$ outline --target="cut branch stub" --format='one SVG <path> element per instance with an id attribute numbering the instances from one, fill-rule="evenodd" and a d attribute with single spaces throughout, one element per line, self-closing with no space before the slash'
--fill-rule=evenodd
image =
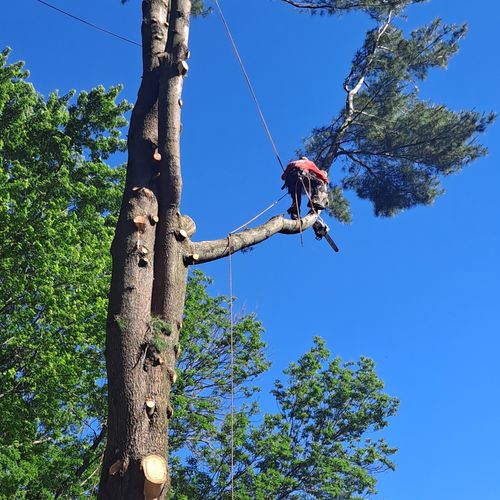
<path id="1" fill-rule="evenodd" d="M 180 240 L 184 240 L 188 238 L 188 234 L 186 230 L 184 229 L 180 229 L 178 233 L 179 238 Z"/>
<path id="2" fill-rule="evenodd" d="M 187 232 L 188 237 L 191 237 L 196 231 L 196 225 L 193 219 L 187 215 L 181 215 L 180 227 Z"/>
<path id="3" fill-rule="evenodd" d="M 149 189 L 145 187 L 143 187 L 141 191 L 143 193 L 149 198 L 153 198 L 154 196 L 154 192 Z"/>
<path id="4" fill-rule="evenodd" d="M 148 266 L 150 261 L 149 260 L 147 257 L 141 257 L 139 260 L 139 267 L 146 267 Z"/>
<path id="5" fill-rule="evenodd" d="M 142 193 L 148 197 L 149 198 L 153 198 L 154 196 L 154 194 L 149 188 L 136 186 L 132 188 L 132 191 L 135 193 Z"/>
<path id="6" fill-rule="evenodd" d="M 187 75 L 189 67 L 186 61 L 182 60 L 184 61 L 180 61 L 178 65 L 178 70 L 180 75 L 185 76 Z"/>
<path id="7" fill-rule="evenodd" d="M 174 347 L 174 351 L 176 359 L 178 360 L 180 358 L 181 354 L 181 348 L 180 344 L 176 344 Z"/>
<path id="8" fill-rule="evenodd" d="M 139 232 L 144 232 L 146 228 L 147 224 L 147 220 L 145 217 L 141 216 L 135 216 L 133 220 L 134 223 L 136 227 Z"/>
<path id="9" fill-rule="evenodd" d="M 159 151 L 158 152 L 158 148 L 156 148 L 153 155 L 153 159 L 158 162 L 161 161 L 162 157 Z"/>
<path id="10" fill-rule="evenodd" d="M 154 400 L 155 399 L 149 398 L 147 400 L 146 398 L 145 405 L 147 414 L 151 417 L 153 414 L 155 410 L 156 404 Z"/>
<path id="11" fill-rule="evenodd" d="M 109 474 L 113 476 L 115 475 L 121 470 L 122 466 L 122 461 L 120 460 L 118 460 L 112 464 L 109 469 Z"/>
<path id="12" fill-rule="evenodd" d="M 170 419 L 173 417 L 174 411 L 173 406 L 170 404 L 168 404 L 167 407 L 166 412 L 167 410 L 167 418 Z"/>
<path id="13" fill-rule="evenodd" d="M 144 487 L 144 499 L 149 500 L 157 499 L 161 494 L 164 485 L 167 480 L 167 464 L 165 458 L 161 456 L 152 454 L 154 455 L 149 455 L 143 458 L 141 462 L 141 467 L 145 476 Z"/>
<path id="14" fill-rule="evenodd" d="M 171 368 L 167 368 L 167 373 L 168 373 L 171 384 L 175 384 L 177 380 L 177 373 L 175 369 Z"/>
<path id="15" fill-rule="evenodd" d="M 200 256 L 198 253 L 194 253 L 185 257 L 185 264 L 187 265 L 194 264 L 198 262 L 200 258 Z"/>

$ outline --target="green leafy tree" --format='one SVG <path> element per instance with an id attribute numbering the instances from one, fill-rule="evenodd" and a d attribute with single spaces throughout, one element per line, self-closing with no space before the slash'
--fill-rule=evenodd
<path id="1" fill-rule="evenodd" d="M 339 498 L 348 499 L 365 498 L 367 494 L 375 493 L 376 473 L 395 468 L 390 458 L 396 450 L 388 446 L 383 439 L 374 439 L 374 433 L 387 425 L 387 419 L 396 413 L 398 401 L 383 393 L 383 383 L 375 374 L 373 361 L 364 357 L 357 363 L 343 363 L 338 357 L 332 360 L 323 340 L 316 337 L 313 348 L 285 371 L 287 382 L 277 381 L 272 392 L 280 409 L 279 413 L 264 415 L 262 424 L 252 425 L 249 419 L 259 413 L 258 408 L 242 408 L 236 416 L 235 445 L 235 499 L 273 499 Z M 184 462 L 178 460 L 173 473 L 172 499 L 230 498 L 229 487 L 231 483 L 229 464 L 230 448 L 230 421 L 226 418 L 214 441 L 201 441 Z"/>
<path id="2" fill-rule="evenodd" d="M 341 192 L 346 189 L 354 190 L 359 197 L 372 201 L 376 215 L 391 216 L 414 206 L 431 204 L 438 195 L 444 192 L 440 184 L 441 177 L 457 172 L 487 151 L 476 140 L 477 134 L 483 132 L 496 116 L 472 111 L 454 112 L 443 105 L 438 105 L 419 99 L 419 85 L 427 76 L 430 69 L 446 67 L 450 57 L 457 52 L 459 40 L 465 35 L 466 26 L 446 25 L 439 18 L 427 26 L 415 30 L 406 37 L 403 30 L 393 25 L 393 12 L 389 10 L 377 27 L 368 32 L 364 45 L 355 55 L 350 73 L 343 84 L 346 94 L 345 107 L 330 124 L 314 130 L 306 142 L 302 154 L 307 154 L 326 170 L 330 170 L 336 162 L 343 166 L 343 172 L 339 175 L 340 185 L 332 187 L 330 213 L 341 221 L 350 221 L 350 212 Z"/>
<path id="3" fill-rule="evenodd" d="M 73 98 L 73 93 L 63 96 L 53 93 L 45 100 L 26 80 L 28 74 L 21 63 L 7 64 L 8 49 L 0 53 L 0 221 L 0 410 L 0 482 L 2 498 L 21 498 L 25 486 L 37 498 L 52 498 L 61 483 L 61 475 L 84 458 L 94 439 L 94 432 L 100 432 L 96 419 L 101 421 L 106 411 L 103 401 L 105 391 L 99 382 L 105 375 L 102 358 L 107 289 L 109 280 L 110 258 L 107 248 L 111 240 L 123 182 L 124 169 L 113 169 L 104 163 L 111 153 L 125 149 L 119 130 L 126 123 L 122 114 L 129 109 L 128 103 L 115 104 L 119 87 L 106 91 L 101 87 Z"/>

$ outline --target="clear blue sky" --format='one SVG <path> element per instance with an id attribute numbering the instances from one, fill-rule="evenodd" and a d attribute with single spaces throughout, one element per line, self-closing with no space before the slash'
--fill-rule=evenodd
<path id="1" fill-rule="evenodd" d="M 309 348 L 313 335 L 323 335 L 332 351 L 347 360 L 365 355 L 373 358 L 390 394 L 401 398 L 401 410 L 384 434 L 390 444 L 399 447 L 397 472 L 380 476 L 379 498 L 387 500 L 496 500 L 500 498 L 499 416 L 500 412 L 499 319 L 500 289 L 499 127 L 495 125 L 484 138 L 491 154 L 445 182 L 447 193 L 431 207 L 414 209 L 393 219 L 375 219 L 369 203 L 353 200 L 354 220 L 352 226 L 331 225 L 342 252 L 338 255 L 306 233 L 302 249 L 298 237 L 277 236 L 249 253 L 234 257 L 234 290 L 243 308 L 256 312 L 265 325 L 273 371 L 262 379 L 261 404 L 270 411 L 276 409 L 265 394 L 285 366 Z M 279 171 L 217 15 L 192 24 L 190 74 L 185 86 L 183 130 L 184 211 L 197 221 L 199 240 L 224 236 L 281 195 Z M 361 44 L 369 19 L 358 14 L 339 18 L 300 15 L 278 0 L 225 0 L 223 4 L 282 156 L 287 161 L 313 126 L 324 124 L 342 106 L 342 82 L 355 49 Z M 31 0 L 19 0 L 2 4 L 0 47 L 13 46 L 11 61 L 25 59 L 36 88 L 46 94 L 51 90 L 88 89 L 98 84 L 125 84 L 123 95 L 133 102 L 140 78 L 140 50 L 66 18 Z M 469 22 L 470 31 L 447 71 L 434 71 L 421 87 L 424 97 L 457 109 L 499 110 L 498 27 L 500 4 L 495 0 L 474 3 L 464 0 L 435 0 L 409 9 L 408 29 L 441 16 L 448 22 Z M 52 0 L 54 4 L 125 36 L 140 40 L 140 0 L 121 6 L 118 0 Z M 227 262 L 206 265 L 203 270 L 216 278 L 213 293 L 228 293 Z M 273 213 L 284 212 L 289 201 L 283 201 Z"/>

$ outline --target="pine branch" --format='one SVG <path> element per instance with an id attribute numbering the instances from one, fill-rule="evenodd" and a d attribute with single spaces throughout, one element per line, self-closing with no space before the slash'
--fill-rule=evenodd
<path id="1" fill-rule="evenodd" d="M 322 163 L 322 169 L 328 169 L 336 157 L 340 142 L 355 119 L 354 99 L 361 89 L 364 83 L 375 57 L 381 39 L 391 24 L 393 13 L 390 11 L 385 22 L 378 27 L 376 38 L 369 53 L 366 57 L 366 61 L 364 67 L 361 72 L 356 83 L 351 87 L 349 82 L 355 72 L 355 67 L 353 67 L 350 73 L 344 82 L 344 89 L 347 93 L 345 105 L 345 116 L 343 121 L 334 137 L 331 145 Z"/>

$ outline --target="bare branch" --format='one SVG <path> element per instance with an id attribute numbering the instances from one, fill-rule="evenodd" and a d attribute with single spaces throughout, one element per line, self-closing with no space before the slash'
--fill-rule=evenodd
<path id="1" fill-rule="evenodd" d="M 340 142 L 355 118 L 354 98 L 358 94 L 364 83 L 376 54 L 381 38 L 385 34 L 391 23 L 392 19 L 392 11 L 390 11 L 385 22 L 380 25 L 378 30 L 377 35 L 370 52 L 366 57 L 366 61 L 363 69 L 360 73 L 357 81 L 354 86 L 350 87 L 348 83 L 354 72 L 354 66 L 344 83 L 344 89 L 347 93 L 345 106 L 346 110 L 343 122 L 340 126 L 332 143 L 322 163 L 322 169 L 328 169 L 335 159 L 339 146 Z"/>
<path id="2" fill-rule="evenodd" d="M 81 466 L 75 471 L 75 475 L 72 479 L 77 478 L 77 479 L 81 478 L 86 471 L 99 457 L 95 457 L 95 452 L 105 437 L 107 432 L 107 425 L 104 423 L 98 436 L 97 435 L 92 444 L 87 450 Z M 63 483 L 60 488 L 56 493 L 54 497 L 56 499 L 61 497 L 64 493 L 69 483 Z M 95 473 L 94 471 L 92 475 Z"/>
<path id="3" fill-rule="evenodd" d="M 278 233 L 283 234 L 296 234 L 311 227 L 319 216 L 320 212 L 310 211 L 307 215 L 300 220 L 294 220 L 286 219 L 281 215 L 272 218 L 262 225 L 234 234 L 222 239 L 210 241 L 197 242 L 192 244 L 192 253 L 189 264 L 200 264 L 222 258 L 259 243 Z"/>

